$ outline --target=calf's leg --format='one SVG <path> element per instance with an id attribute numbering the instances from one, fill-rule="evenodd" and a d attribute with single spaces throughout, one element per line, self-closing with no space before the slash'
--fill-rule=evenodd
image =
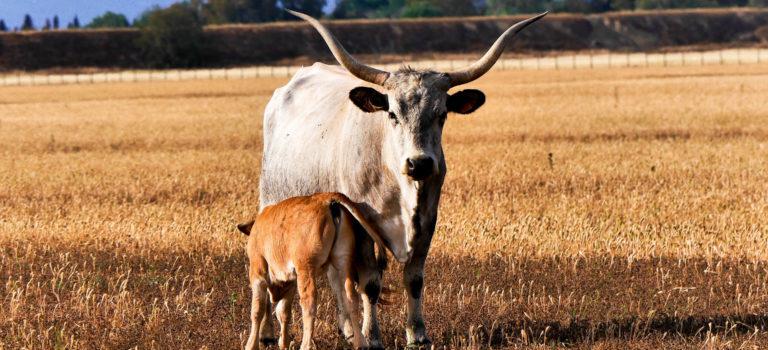
<path id="1" fill-rule="evenodd" d="M 355 285 L 352 269 L 351 265 L 344 282 L 345 292 L 345 302 L 346 310 L 353 328 L 353 343 L 356 348 L 368 348 L 368 344 L 361 331 L 359 319 L 359 304 L 360 296 L 357 292 Z"/>
<path id="2" fill-rule="evenodd" d="M 329 274 L 329 283 L 334 290 L 339 290 L 343 296 L 341 301 L 338 305 L 339 313 L 344 315 L 343 317 L 348 320 L 348 323 L 352 329 L 352 344 L 357 348 L 367 348 L 368 344 L 361 331 L 359 313 L 359 304 L 360 296 L 357 292 L 354 279 L 354 267 L 352 264 L 354 257 L 354 246 L 346 246 L 339 249 L 350 253 L 337 253 L 333 255 L 332 264 L 327 268 L 336 270 L 335 274 Z M 337 241 L 337 245 L 341 244 Z"/>
<path id="3" fill-rule="evenodd" d="M 245 349 L 248 350 L 255 350 L 259 349 L 259 341 L 256 341 L 260 331 L 260 325 L 266 310 L 266 306 L 269 302 L 267 296 L 267 283 L 263 280 L 257 279 L 251 284 L 252 292 L 251 325 L 251 330 Z"/>
<path id="4" fill-rule="evenodd" d="M 260 342 L 265 345 L 274 344 L 276 339 L 274 329 L 274 324 L 272 314 L 272 303 L 268 301 L 265 306 L 265 311 L 262 317 L 260 325 L 261 330 L 259 336 Z"/>
<path id="5" fill-rule="evenodd" d="M 311 349 L 314 330 L 314 321 L 316 317 L 317 305 L 316 301 L 317 297 L 317 293 L 313 271 L 297 271 L 297 281 L 300 298 L 300 303 L 302 310 L 303 333 L 302 336 L 301 350 L 307 350 Z"/>
<path id="6" fill-rule="evenodd" d="M 384 349 L 381 339 L 381 333 L 377 319 L 377 305 L 382 288 L 381 279 L 381 275 L 374 251 L 374 243 L 365 230 L 357 223 L 355 223 L 356 258 L 355 263 L 358 275 L 358 281 L 362 293 L 363 311 L 363 317 L 362 332 L 368 342 L 370 349 Z"/>
<path id="7" fill-rule="evenodd" d="M 346 338 L 350 338 L 354 336 L 353 332 L 353 328 L 348 315 L 343 309 L 341 306 L 344 302 L 344 294 L 343 281 L 339 271 L 333 265 L 329 265 L 326 275 L 330 283 L 329 283 L 336 300 L 338 307 L 337 306 L 338 329 Z"/>
<path id="8" fill-rule="evenodd" d="M 276 315 L 280 325 L 280 333 L 278 343 L 279 348 L 283 349 L 287 349 L 289 344 L 289 335 L 288 335 L 291 318 L 293 300 L 296 290 L 295 284 L 284 287 L 281 291 L 281 297 L 276 305 Z"/>

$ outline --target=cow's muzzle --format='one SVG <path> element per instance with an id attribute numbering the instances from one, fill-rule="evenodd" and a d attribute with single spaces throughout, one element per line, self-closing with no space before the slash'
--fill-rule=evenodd
<path id="1" fill-rule="evenodd" d="M 430 177 L 435 174 L 437 170 L 435 164 L 434 160 L 430 157 L 426 156 L 418 156 L 416 157 L 408 158 L 404 167 L 404 172 L 407 176 L 413 180 L 417 181 L 421 181 L 426 179 Z"/>

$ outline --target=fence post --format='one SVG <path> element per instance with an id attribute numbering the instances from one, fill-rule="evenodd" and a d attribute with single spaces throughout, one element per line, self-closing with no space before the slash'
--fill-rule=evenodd
<path id="1" fill-rule="evenodd" d="M 590 56 L 589 54 L 590 60 L 590 68 L 594 68 L 593 57 L 593 53 L 590 52 Z"/>
<path id="2" fill-rule="evenodd" d="M 723 65 L 724 63 L 723 50 L 721 50 L 723 49 L 719 50 L 719 53 L 720 65 Z"/>

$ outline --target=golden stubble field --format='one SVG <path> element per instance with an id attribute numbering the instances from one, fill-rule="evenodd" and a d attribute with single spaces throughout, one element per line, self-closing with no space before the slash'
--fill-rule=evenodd
<path id="1" fill-rule="evenodd" d="M 494 72 L 466 87 L 485 90 L 489 102 L 472 116 L 449 115 L 443 142 L 449 167 L 433 249 L 426 268 L 425 315 L 428 329 L 437 348 L 556 346 L 611 348 L 761 347 L 768 343 L 768 65 L 630 69 Z M 0 348 L 190 348 L 226 349 L 242 347 L 246 338 L 250 294 L 245 273 L 244 237 L 233 228 L 257 208 L 261 147 L 261 114 L 272 92 L 286 79 L 262 79 L 0 88 Z M 379 316 L 386 345 L 403 346 L 405 307 L 398 263 L 391 263 L 384 282 L 399 292 Z M 336 331 L 334 302 L 327 291 L 321 293 L 317 346 L 325 349 L 346 344 Z M 293 339 L 298 340 L 300 329 L 294 322 Z"/>

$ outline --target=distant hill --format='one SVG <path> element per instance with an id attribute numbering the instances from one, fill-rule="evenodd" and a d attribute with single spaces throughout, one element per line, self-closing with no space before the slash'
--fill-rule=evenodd
<path id="1" fill-rule="evenodd" d="M 679 46 L 711 47 L 715 46 L 754 45 L 768 40 L 768 11 L 747 9 L 719 10 L 714 9 L 654 12 L 623 12 L 586 15 L 552 14 L 522 32 L 506 52 L 603 50 L 628 51 L 654 51 Z M 351 53 L 364 57 L 366 61 L 376 61 L 380 58 L 401 55 L 478 53 L 486 50 L 502 31 L 527 16 L 506 16 L 502 17 L 447 18 L 408 20 L 350 20 L 330 22 L 329 26 Z M 67 30 L 0 34 L 0 70 L 94 67 L 99 68 L 142 68 L 144 64 L 134 42 L 140 33 L 135 29 L 113 30 Z M 206 28 L 212 49 L 206 57 L 206 66 L 217 67 L 285 63 L 308 63 L 314 61 L 332 61 L 329 51 L 318 34 L 307 24 L 299 22 L 249 25 L 211 26 Z"/>

